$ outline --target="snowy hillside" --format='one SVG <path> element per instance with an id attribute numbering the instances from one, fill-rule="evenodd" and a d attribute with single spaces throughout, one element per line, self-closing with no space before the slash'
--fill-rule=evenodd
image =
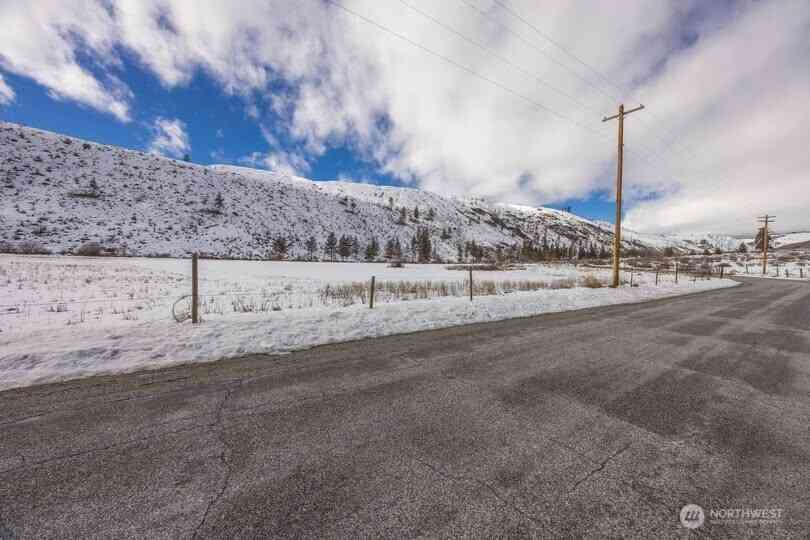
<path id="1" fill-rule="evenodd" d="M 459 246 L 471 241 L 490 249 L 515 249 L 526 243 L 583 253 L 609 250 L 612 239 L 611 228 L 561 211 L 450 198 L 415 189 L 337 182 L 315 182 L 274 172 L 222 165 L 202 166 L 135 151 L 90 142 L 7 123 L 0 123 L 0 240 L 15 246 L 32 240 L 54 253 L 71 253 L 90 240 L 120 254 L 186 256 L 196 250 L 217 257 L 267 258 L 275 255 L 273 241 L 281 237 L 290 243 L 287 258 L 307 256 L 306 240 L 313 236 L 318 245 L 314 256 L 324 257 L 324 244 L 329 233 L 358 239 L 350 259 L 364 259 L 366 245 L 375 238 L 380 245 L 380 257 L 387 241 L 396 239 L 407 252 L 419 227 L 430 230 L 434 258 L 456 260 Z M 660 249 L 670 244 L 660 237 L 627 233 L 625 247 Z"/>
<path id="2" fill-rule="evenodd" d="M 793 232 L 791 233 L 774 235 L 774 245 L 779 249 L 805 248 L 810 247 L 810 232 Z"/>
<path id="3" fill-rule="evenodd" d="M 735 251 L 741 241 L 731 236 L 711 233 L 700 233 L 682 234 L 678 233 L 668 234 L 654 234 L 640 233 L 629 229 L 623 228 L 622 232 L 623 240 L 638 243 L 659 250 L 671 248 L 677 252 L 684 253 L 694 252 L 700 253 L 707 249 L 713 250 L 719 248 L 724 251 Z M 611 223 L 598 220 L 597 225 L 606 230 L 612 231 L 615 226 Z"/>
<path id="4" fill-rule="evenodd" d="M 810 232 L 803 232 L 777 233 L 770 233 L 772 239 L 770 244 L 773 248 L 781 250 L 805 249 L 810 249 Z M 756 251 L 755 238 L 745 238 L 738 241 L 738 246 L 740 242 L 745 243 L 749 251 Z"/>

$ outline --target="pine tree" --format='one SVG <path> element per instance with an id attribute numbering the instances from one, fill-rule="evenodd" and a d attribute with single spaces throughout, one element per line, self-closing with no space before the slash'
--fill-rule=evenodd
<path id="1" fill-rule="evenodd" d="M 370 261 L 374 260 L 378 257 L 379 253 L 379 244 L 376 238 L 373 236 L 371 240 L 366 247 L 365 258 Z"/>
<path id="2" fill-rule="evenodd" d="M 222 211 L 224 207 L 224 199 L 221 193 L 222 192 L 218 192 L 215 199 L 214 204 L 215 208 L 218 212 L 222 212 Z"/>
<path id="3" fill-rule="evenodd" d="M 337 247 L 338 255 L 344 260 L 352 255 L 352 243 L 350 238 L 346 236 L 342 235 L 338 243 L 338 249 Z"/>
<path id="4" fill-rule="evenodd" d="M 286 258 L 287 254 L 290 244 L 286 238 L 281 235 L 273 240 L 272 246 L 274 254 L 274 258 L 278 259 L 282 259 Z"/>
<path id="5" fill-rule="evenodd" d="M 89 187 L 92 193 L 98 193 L 99 189 L 98 183 L 97 182 L 95 178 L 91 178 L 89 183 Z"/>
<path id="6" fill-rule="evenodd" d="M 430 229 L 427 227 L 419 227 L 417 231 L 416 241 L 417 241 L 418 258 L 419 262 L 429 262 L 432 257 L 432 244 L 430 236 Z"/>
<path id="7" fill-rule="evenodd" d="M 355 237 L 350 237 L 351 244 L 352 246 L 351 250 L 352 256 L 356 259 L 357 259 L 360 251 L 359 242 L 359 240 Z"/>
<path id="8" fill-rule="evenodd" d="M 431 208 L 433 207 L 429 208 L 428 213 L 426 217 L 427 220 L 432 221 L 435 219 L 435 212 L 433 208 Z"/>
<path id="9" fill-rule="evenodd" d="M 330 232 L 328 236 L 324 245 L 324 249 L 325 253 L 330 259 L 334 263 L 337 244 L 337 240 L 336 236 L 334 232 Z"/>
<path id="10" fill-rule="evenodd" d="M 394 257 L 397 259 L 401 259 L 403 254 L 402 249 L 401 243 L 399 239 L 400 238 L 396 238 L 394 244 Z"/>
<path id="11" fill-rule="evenodd" d="M 385 259 L 390 259 L 394 258 L 395 249 L 394 240 L 389 238 L 386 242 L 383 255 Z"/>
<path id="12" fill-rule="evenodd" d="M 305 247 L 307 251 L 309 259 L 311 262 L 317 249 L 317 242 L 314 236 L 310 236 L 305 243 Z"/>
<path id="13" fill-rule="evenodd" d="M 763 246 L 764 228 L 759 228 L 755 241 L 755 250 L 759 252 L 763 251 Z M 770 250 L 773 246 L 773 236 L 769 231 L 768 236 L 768 247 Z"/>
<path id="14" fill-rule="evenodd" d="M 401 207 L 400 210 L 400 214 L 398 219 L 397 224 L 401 225 L 405 225 L 407 221 L 407 210 L 405 207 Z"/>
<path id="15" fill-rule="evenodd" d="M 414 220 L 417 221 L 419 220 L 419 210 L 418 206 L 415 206 L 413 214 Z"/>
<path id="16" fill-rule="evenodd" d="M 742 254 L 744 254 L 748 252 L 748 249 L 745 243 L 743 242 L 741 242 L 739 246 L 737 251 Z"/>

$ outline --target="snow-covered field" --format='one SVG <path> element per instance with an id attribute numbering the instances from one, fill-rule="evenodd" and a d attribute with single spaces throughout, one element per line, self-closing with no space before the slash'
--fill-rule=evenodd
<path id="1" fill-rule="evenodd" d="M 721 256 L 712 256 L 710 264 L 714 272 L 718 272 L 720 265 L 725 265 L 725 273 L 729 275 L 778 279 L 805 280 L 810 279 L 810 254 L 804 253 L 793 255 L 779 253 L 769 256 L 766 273 L 763 275 L 763 256 L 758 254 L 725 254 Z M 700 264 L 699 258 L 693 258 L 696 264 Z"/>
<path id="2" fill-rule="evenodd" d="M 0 389 L 101 374 L 117 373 L 191 362 L 204 362 L 256 352 L 279 353 L 333 342 L 597 306 L 640 301 L 735 285 L 730 280 L 683 280 L 678 284 L 663 274 L 657 286 L 651 273 L 633 275 L 634 288 L 627 285 L 618 290 L 582 287 L 586 275 L 607 283 L 609 270 L 578 268 L 572 265 L 527 265 L 525 269 L 474 272 L 474 282 L 493 282 L 492 296 L 478 296 L 471 303 L 465 294 L 468 272 L 448 269 L 442 265 L 411 265 L 398 269 L 381 264 L 360 264 L 202 260 L 200 264 L 200 291 L 203 296 L 203 324 L 175 323 L 171 308 L 178 298 L 191 293 L 190 261 L 177 259 L 89 258 L 46 256 L 0 256 L 0 296 L 2 300 L 0 327 Z M 405 295 L 387 295 L 381 290 L 374 310 L 369 310 L 362 297 L 330 298 L 323 291 L 343 284 L 368 282 L 373 274 L 378 284 L 408 282 L 408 287 L 425 282 L 448 284 L 446 295 L 422 299 Z M 531 291 L 519 290 L 518 283 L 533 284 Z"/>
<path id="3" fill-rule="evenodd" d="M 186 259 L 125 258 L 0 255 L 0 332 L 6 336 L 44 328 L 129 326 L 146 321 L 173 321 L 173 306 L 177 300 L 191 293 L 191 262 Z M 230 317 L 236 313 L 286 311 L 352 303 L 349 299 L 324 298 L 325 286 L 368 282 L 373 275 L 379 285 L 388 282 L 456 282 L 457 292 L 466 295 L 462 287 L 469 273 L 434 264 L 406 264 L 404 268 L 391 268 L 381 263 L 328 263 L 201 260 L 199 267 L 200 276 L 201 312 L 206 320 Z M 516 282 L 521 281 L 538 282 L 550 288 L 566 286 L 584 276 L 591 275 L 606 283 L 609 276 L 607 269 L 584 270 L 568 264 L 527 265 L 524 270 L 474 272 L 474 281 Z M 380 292 L 376 300 L 378 304 L 404 300 Z M 649 276 L 639 274 L 634 278 L 643 283 Z"/>

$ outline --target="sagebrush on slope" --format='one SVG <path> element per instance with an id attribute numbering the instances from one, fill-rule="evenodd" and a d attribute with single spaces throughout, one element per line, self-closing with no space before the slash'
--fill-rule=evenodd
<path id="1" fill-rule="evenodd" d="M 517 249 L 527 241 L 575 254 L 590 251 L 607 252 L 613 239 L 610 226 L 551 209 L 487 203 L 483 200 L 446 197 L 417 189 L 376 186 L 346 182 L 315 182 L 274 172 L 228 166 L 202 166 L 135 151 L 90 142 L 7 123 L 0 123 L 0 238 L 13 248 L 25 243 L 56 253 L 75 252 L 83 243 L 94 242 L 119 254 L 185 256 L 196 251 L 219 257 L 248 258 L 331 258 L 323 250 L 329 232 L 355 241 L 344 255 L 330 254 L 338 259 L 361 260 L 368 257 L 367 246 L 376 239 L 379 249 L 370 258 L 382 259 L 388 240 L 397 240 L 407 260 L 418 254 L 412 243 L 420 229 L 430 231 L 430 259 L 458 260 L 459 247 L 472 240 L 489 251 Z M 625 248 L 660 248 L 671 241 L 627 234 Z"/>

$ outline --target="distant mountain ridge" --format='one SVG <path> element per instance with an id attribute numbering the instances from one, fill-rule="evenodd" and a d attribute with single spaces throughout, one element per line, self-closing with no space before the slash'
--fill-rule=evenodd
<path id="1" fill-rule="evenodd" d="M 0 240 L 13 247 L 33 240 L 54 253 L 73 253 L 85 242 L 97 242 L 108 249 L 134 256 L 186 256 L 196 251 L 219 257 L 266 258 L 273 256 L 274 240 L 282 237 L 289 245 L 286 257 L 308 257 L 307 240 L 313 236 L 317 244 L 316 256 L 324 257 L 324 245 L 329 233 L 354 239 L 359 246 L 347 258 L 365 259 L 365 248 L 374 238 L 380 246 L 379 259 L 386 243 L 395 240 L 407 251 L 419 229 L 429 231 L 434 259 L 457 260 L 460 248 L 472 242 L 490 251 L 518 249 L 526 243 L 578 254 L 609 251 L 613 240 L 612 225 L 588 220 L 560 210 L 491 203 L 478 199 L 461 200 L 417 189 L 342 182 L 317 182 L 276 172 L 224 165 L 203 166 L 11 124 L 0 122 Z M 698 240 L 673 236 L 650 235 L 624 231 L 624 248 L 662 250 L 669 246 L 681 252 L 719 246 L 726 249 L 740 242 L 729 237 L 707 235 L 705 246 Z"/>

